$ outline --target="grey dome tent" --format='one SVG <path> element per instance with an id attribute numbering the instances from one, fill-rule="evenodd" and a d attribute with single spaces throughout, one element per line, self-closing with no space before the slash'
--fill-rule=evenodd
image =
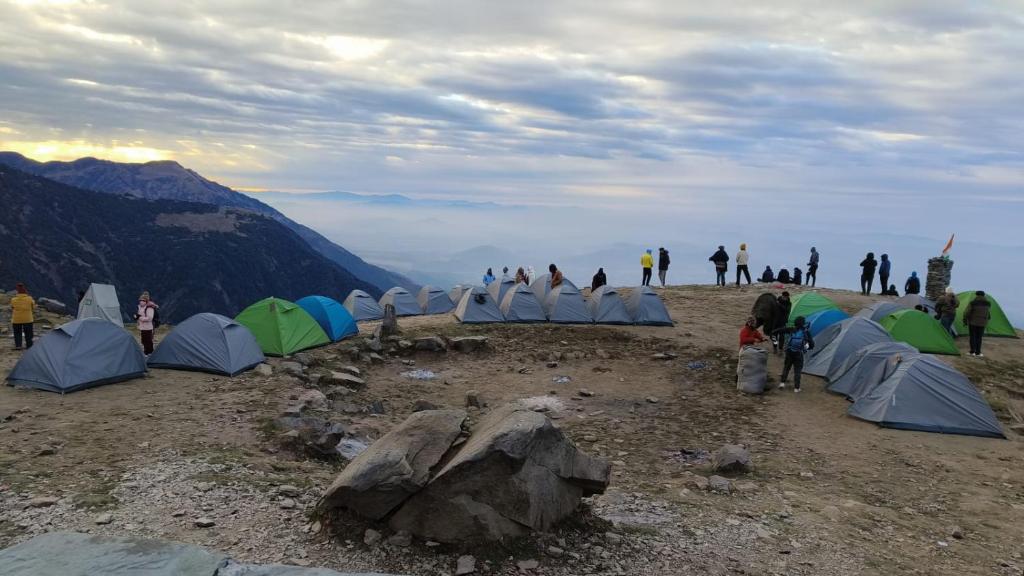
<path id="1" fill-rule="evenodd" d="M 79 304 L 77 319 L 97 318 L 109 321 L 121 327 L 124 327 L 122 314 L 115 287 L 110 284 L 95 284 L 90 285 Z"/>
<path id="2" fill-rule="evenodd" d="M 467 290 L 472 288 L 469 286 L 459 285 L 455 285 L 448 293 L 450 300 L 457 305 L 461 300 L 463 293 Z"/>
<path id="3" fill-rule="evenodd" d="M 377 320 L 383 318 L 383 310 L 376 300 L 372 298 L 369 294 L 361 290 L 353 290 L 344 301 L 343 306 L 346 308 L 356 321 L 369 320 Z"/>
<path id="4" fill-rule="evenodd" d="M 998 438 L 1006 438 L 991 408 L 967 377 L 935 357 L 925 354 L 905 361 L 885 380 L 850 406 L 848 413 L 852 416 L 891 428 Z"/>
<path id="5" fill-rule="evenodd" d="M 909 309 L 914 309 L 919 305 L 924 307 L 928 313 L 935 314 L 935 302 L 924 297 L 918 294 L 907 294 L 895 300 L 895 303 Z"/>
<path id="6" fill-rule="evenodd" d="M 674 324 L 664 304 L 658 295 L 649 286 L 641 286 L 634 289 L 625 302 L 628 311 L 634 323 L 639 325 L 660 326 L 673 326 Z"/>
<path id="7" fill-rule="evenodd" d="M 417 299 L 421 312 L 428 315 L 443 314 L 450 312 L 454 309 L 455 305 L 453 301 L 445 291 L 435 286 L 426 285 L 422 287 L 418 294 Z"/>
<path id="8" fill-rule="evenodd" d="M 151 367 L 190 370 L 233 376 L 252 368 L 264 361 L 265 357 L 255 337 L 249 329 L 229 318 L 214 313 L 201 313 L 192 316 L 176 326 L 160 343 L 148 359 L 147 364 Z"/>
<path id="9" fill-rule="evenodd" d="M 474 287 L 464 291 L 461 299 L 454 312 L 456 319 L 463 323 L 497 323 L 504 322 L 504 318 L 498 306 L 485 288 L 481 287 Z"/>
<path id="10" fill-rule="evenodd" d="M 853 317 L 825 328 L 815 339 L 815 348 L 809 351 L 805 359 L 804 373 L 822 377 L 833 376 L 845 360 L 857 351 L 870 344 L 893 341 L 891 335 L 878 323 L 864 317 Z"/>
<path id="11" fill-rule="evenodd" d="M 876 386 L 890 376 L 901 363 L 920 354 L 914 347 L 902 342 L 878 342 L 864 347 L 848 357 L 834 373 L 829 381 L 828 391 L 842 395 L 853 401 L 868 393 Z"/>
<path id="12" fill-rule="evenodd" d="M 393 287 L 385 292 L 379 300 L 379 306 L 383 309 L 385 305 L 392 304 L 395 308 L 396 316 L 411 316 L 423 314 L 419 304 L 409 291 L 401 287 Z"/>
<path id="13" fill-rule="evenodd" d="M 500 309 L 507 322 L 515 322 L 519 323 L 530 322 L 544 322 L 548 320 L 543 307 L 532 290 L 524 284 L 520 283 L 509 289 L 501 302 Z"/>
<path id="14" fill-rule="evenodd" d="M 516 285 L 515 280 L 506 274 L 503 274 L 501 278 L 497 279 L 486 287 L 495 302 L 502 303 L 506 294 Z"/>
<path id="15" fill-rule="evenodd" d="M 894 301 L 881 301 L 872 304 L 856 313 L 854 317 L 866 318 L 878 323 L 883 318 L 892 313 L 907 309 L 907 307 Z"/>
<path id="16" fill-rule="evenodd" d="M 592 292 L 587 302 L 588 308 L 595 322 L 599 324 L 632 324 L 633 320 L 624 302 L 615 289 L 607 285 L 603 285 Z"/>
<path id="17" fill-rule="evenodd" d="M 565 282 L 550 290 L 545 301 L 545 310 L 549 321 L 554 323 L 575 324 L 586 324 L 593 323 L 593 319 L 580 291 L 571 283 Z"/>
<path id="18" fill-rule="evenodd" d="M 126 380 L 143 376 L 146 371 L 146 360 L 139 345 L 128 332 L 108 321 L 95 318 L 86 318 L 67 323 L 47 334 L 23 354 L 7 378 L 9 385 L 62 393 L 73 392 L 87 388 Z"/>
<path id="19" fill-rule="evenodd" d="M 530 282 L 530 289 L 533 290 L 539 302 L 545 303 L 551 290 L 551 274 L 545 274 L 535 278 L 531 284 Z M 568 279 L 563 277 L 562 285 L 568 284 L 578 289 L 573 282 Z"/>

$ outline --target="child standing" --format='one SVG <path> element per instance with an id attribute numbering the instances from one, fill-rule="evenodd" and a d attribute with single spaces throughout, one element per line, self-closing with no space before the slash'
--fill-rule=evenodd
<path id="1" fill-rule="evenodd" d="M 786 336 L 784 367 L 780 380 L 779 389 L 785 389 L 790 369 L 794 370 L 794 392 L 798 394 L 801 390 L 801 378 L 804 361 L 804 356 L 806 351 L 814 348 L 813 338 L 806 326 L 806 322 L 804 316 L 798 316 L 794 321 L 794 327 L 785 327 L 777 329 L 773 333 L 782 339 Z"/>

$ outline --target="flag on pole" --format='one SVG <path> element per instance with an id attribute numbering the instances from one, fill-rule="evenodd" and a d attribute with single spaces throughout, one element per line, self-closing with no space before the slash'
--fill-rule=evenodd
<path id="1" fill-rule="evenodd" d="M 946 256 L 949 253 L 953 246 L 955 235 L 954 233 L 950 238 L 942 252 L 942 256 Z"/>

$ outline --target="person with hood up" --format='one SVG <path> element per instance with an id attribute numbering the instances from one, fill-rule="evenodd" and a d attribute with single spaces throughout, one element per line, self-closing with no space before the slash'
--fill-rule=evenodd
<path id="1" fill-rule="evenodd" d="M 805 351 L 815 348 L 813 338 L 805 324 L 807 320 L 802 316 L 798 316 L 794 321 L 794 327 L 782 327 L 775 330 L 772 335 L 777 336 L 780 342 L 786 340 L 784 365 L 780 380 L 779 389 L 785 389 L 790 369 L 794 371 L 794 392 L 798 394 L 801 390 L 801 379 L 804 362 Z"/>
<path id="2" fill-rule="evenodd" d="M 549 265 L 550 281 L 550 288 L 553 290 L 559 286 L 563 284 L 563 275 L 561 271 L 553 263 Z"/>
<path id="3" fill-rule="evenodd" d="M 506 265 L 504 268 L 503 266 L 503 276 L 507 276 L 508 274 L 509 269 Z"/>
<path id="4" fill-rule="evenodd" d="M 761 282 L 767 283 L 771 283 L 775 281 L 774 273 L 770 266 L 766 266 L 766 267 L 759 280 Z"/>
<path id="5" fill-rule="evenodd" d="M 799 267 L 795 267 L 792 278 L 792 283 L 795 285 L 801 285 L 803 282 L 803 275 L 802 271 Z"/>
<path id="6" fill-rule="evenodd" d="M 916 271 L 913 271 L 911 275 L 907 280 L 905 284 L 904 290 L 905 294 L 920 294 L 921 285 L 920 280 L 918 276 Z"/>
<path id="7" fill-rule="evenodd" d="M 773 348 L 775 352 L 780 352 L 784 350 L 785 342 L 785 334 L 777 333 L 778 330 L 787 326 L 792 308 L 792 303 L 789 291 L 783 291 L 777 300 L 778 304 L 778 314 L 775 325 L 771 333 L 773 341 Z"/>
<path id="8" fill-rule="evenodd" d="M 649 286 L 652 276 L 652 271 L 654 263 L 651 249 L 647 249 L 641 256 L 642 275 L 642 286 Z"/>
<path id="9" fill-rule="evenodd" d="M 862 295 L 870 295 L 873 283 L 874 276 L 878 263 L 874 256 L 874 252 L 869 252 L 864 260 L 859 264 L 862 268 L 861 283 L 861 291 Z"/>
<path id="10" fill-rule="evenodd" d="M 736 271 L 736 285 L 740 286 L 741 273 L 745 277 L 747 285 L 751 284 L 751 277 L 749 273 L 748 262 L 749 264 L 749 256 L 746 243 L 741 243 L 738 251 L 736 255 L 736 262 L 737 266 Z"/>
<path id="11" fill-rule="evenodd" d="M 494 282 L 496 278 L 494 276 L 491 268 L 488 268 L 482 279 L 483 285 L 487 286 Z"/>
<path id="12" fill-rule="evenodd" d="M 515 284 L 524 283 L 528 283 L 527 279 L 527 275 L 522 266 L 517 269 L 515 277 Z"/>
<path id="13" fill-rule="evenodd" d="M 708 260 L 714 263 L 716 271 L 716 285 L 721 286 L 726 286 L 726 275 L 729 258 L 723 246 L 720 245 L 717 250 Z"/>
<path id="14" fill-rule="evenodd" d="M 776 277 L 777 282 L 784 284 L 788 284 L 792 283 L 792 279 L 789 271 L 785 268 L 781 269 Z"/>
<path id="15" fill-rule="evenodd" d="M 12 315 L 11 320 L 15 343 L 15 350 L 22 349 L 23 337 L 26 350 L 33 346 L 33 335 L 35 300 L 28 294 L 26 286 L 22 283 L 16 283 L 16 293 L 11 300 Z"/>
<path id="16" fill-rule="evenodd" d="M 591 288 L 592 292 L 597 290 L 598 288 L 607 284 L 607 279 L 605 274 L 603 268 L 599 268 L 596 274 L 593 276 Z"/>
<path id="17" fill-rule="evenodd" d="M 806 276 L 806 284 L 813 287 L 816 286 L 816 273 L 818 269 L 819 259 L 819 254 L 815 247 L 812 247 L 808 265 L 807 263 L 808 268 Z"/>
<path id="18" fill-rule="evenodd" d="M 978 357 L 983 357 L 982 348 L 983 337 L 988 323 L 991 318 L 991 306 L 986 296 L 984 291 L 976 291 L 974 299 L 970 301 L 964 312 L 962 320 L 969 330 L 969 337 L 970 355 Z"/>
<path id="19" fill-rule="evenodd" d="M 666 288 L 666 283 L 667 273 L 670 263 L 669 251 L 663 247 L 659 247 L 659 253 L 658 264 L 659 278 L 662 288 Z"/>
<path id="20" fill-rule="evenodd" d="M 942 297 L 936 301 L 935 309 L 936 317 L 951 336 L 956 336 L 953 326 L 959 307 L 959 301 L 952 287 L 947 286 Z"/>
<path id="21" fill-rule="evenodd" d="M 158 306 L 151 299 L 148 291 L 144 291 L 140 296 L 137 310 L 135 317 L 140 334 L 145 356 L 148 356 L 153 353 L 154 345 L 154 332 L 156 327 L 155 322 L 157 315 L 157 310 Z"/>
<path id="22" fill-rule="evenodd" d="M 739 336 L 739 342 L 741 350 L 745 346 L 750 346 L 767 341 L 762 333 L 757 329 L 758 321 L 756 317 L 752 315 L 747 318 L 745 325 L 741 328 Z"/>
<path id="23" fill-rule="evenodd" d="M 891 269 L 891 263 L 888 254 L 882 254 L 878 270 L 882 293 L 881 294 L 885 295 L 889 286 L 889 280 Z"/>

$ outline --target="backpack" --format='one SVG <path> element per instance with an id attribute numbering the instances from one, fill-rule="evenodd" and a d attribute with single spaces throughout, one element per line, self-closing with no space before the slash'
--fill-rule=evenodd
<path id="1" fill-rule="evenodd" d="M 153 312 L 152 322 L 154 331 L 161 326 L 161 321 L 159 311 L 157 307 L 152 308 Z"/>
<path id="2" fill-rule="evenodd" d="M 790 334 L 787 344 L 787 350 L 793 352 L 803 352 L 808 339 L 808 335 L 806 327 L 796 330 Z"/>

